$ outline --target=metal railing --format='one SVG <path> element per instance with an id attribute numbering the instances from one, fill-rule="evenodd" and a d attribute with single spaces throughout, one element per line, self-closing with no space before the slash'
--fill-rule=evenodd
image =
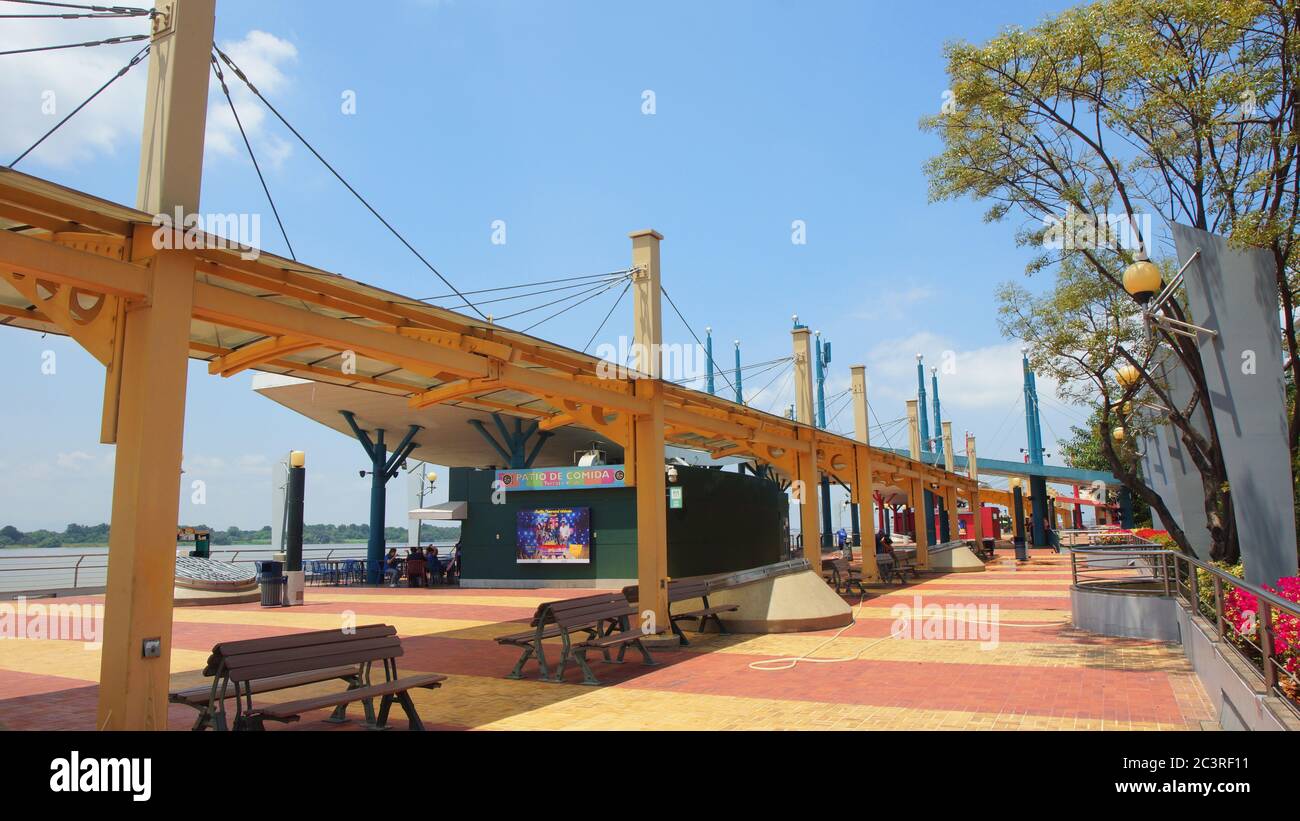
<path id="1" fill-rule="evenodd" d="M 108 552 L 59 553 L 6 550 L 0 550 L 0 593 L 42 592 L 56 590 L 75 590 L 100 588 L 106 584 Z M 233 564 L 252 564 L 277 552 L 269 546 L 252 545 L 235 548 L 214 548 L 210 550 L 210 558 Z M 356 558 L 365 557 L 366 544 L 337 546 L 303 546 L 304 559 Z M 186 555 L 189 548 L 178 548 L 178 555 Z"/>
<path id="2" fill-rule="evenodd" d="M 1279 631 L 1290 634 L 1288 654 L 1300 652 L 1300 605 L 1254 585 L 1211 564 L 1177 551 L 1155 548 L 1148 543 L 1071 549 L 1072 584 L 1081 589 L 1172 597 L 1197 616 L 1213 627 L 1218 642 L 1231 648 L 1260 677 L 1267 691 L 1278 697 L 1300 715 L 1300 675 L 1287 670 L 1277 651 Z M 1234 591 L 1254 597 L 1254 611 L 1249 610 L 1250 602 Z"/>

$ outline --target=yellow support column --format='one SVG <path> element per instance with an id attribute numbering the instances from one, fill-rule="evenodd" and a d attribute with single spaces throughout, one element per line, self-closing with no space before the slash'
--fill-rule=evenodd
<path id="1" fill-rule="evenodd" d="M 976 450 L 976 437 L 967 431 L 966 436 L 966 452 L 968 464 L 968 476 L 975 484 L 975 488 L 968 494 L 968 500 L 972 515 L 972 537 L 979 546 L 984 538 L 982 518 L 982 504 L 978 487 L 978 468 Z"/>
<path id="2" fill-rule="evenodd" d="M 819 472 L 817 468 L 815 434 L 807 429 L 800 431 L 800 441 L 807 444 L 798 451 L 795 484 L 796 501 L 800 504 L 800 528 L 804 554 L 814 572 L 820 572 L 821 552 L 821 536 L 818 504 Z M 792 331 L 796 421 L 810 427 L 814 425 L 811 332 L 806 326 L 797 325 Z"/>
<path id="3" fill-rule="evenodd" d="M 634 418 L 634 464 L 630 466 L 636 485 L 639 606 L 643 633 L 664 633 L 670 629 L 667 595 L 668 569 L 666 531 L 665 418 L 662 384 L 658 380 L 661 374 L 662 312 L 660 250 L 661 235 L 652 229 L 631 232 L 634 294 L 634 370 L 654 378 L 635 379 L 635 396 L 651 401 L 651 413 Z"/>
<path id="4" fill-rule="evenodd" d="M 916 562 L 918 567 L 926 567 L 928 563 L 928 535 L 932 525 L 933 510 L 926 510 L 924 489 L 927 485 L 922 477 L 911 480 L 910 501 L 914 511 L 917 548 Z M 909 449 L 911 458 L 917 461 L 921 460 L 921 443 L 920 438 L 918 400 L 907 400 L 906 404 L 909 426 Z"/>
<path id="5" fill-rule="evenodd" d="M 97 720 L 100 729 L 166 729 L 180 471 L 195 266 L 190 251 L 162 251 L 153 256 L 149 301 L 127 311 L 121 365 L 121 384 Z M 159 5 L 149 69 L 138 200 L 141 210 L 171 214 L 177 206 L 189 214 L 198 212 L 215 0 L 173 0 Z"/>
<path id="6" fill-rule="evenodd" d="M 802 428 L 798 431 L 802 447 L 797 451 L 796 476 L 796 500 L 799 505 L 800 529 L 803 540 L 803 555 L 808 561 L 813 572 L 820 573 L 821 567 L 820 518 L 817 491 L 819 483 L 819 474 L 816 464 L 816 446 L 815 435 L 810 429 Z"/>
<path id="7" fill-rule="evenodd" d="M 862 536 L 862 551 L 861 576 L 864 580 L 879 581 L 879 572 L 875 551 L 876 519 L 873 506 L 874 502 L 867 393 L 865 366 L 857 365 L 851 367 L 851 389 L 854 414 L 855 438 L 866 446 L 856 448 L 856 465 L 855 482 L 853 488 L 854 501 L 859 505 L 859 525 Z"/>
<path id="8" fill-rule="evenodd" d="M 648 229 L 629 233 L 633 243 L 632 265 L 635 270 L 632 276 L 633 287 L 634 329 L 633 366 L 635 370 L 657 379 L 661 377 L 662 313 L 660 254 L 660 243 L 664 237 L 656 231 Z"/>
<path id="9" fill-rule="evenodd" d="M 948 518 L 950 539 L 955 541 L 960 539 L 959 516 L 957 501 L 957 491 L 955 485 L 948 485 L 944 490 L 944 504 Z M 953 447 L 953 439 L 951 422 L 945 421 L 941 425 L 944 448 L 945 469 L 948 474 L 955 474 L 955 453 Z"/>
<path id="10" fill-rule="evenodd" d="M 634 418 L 635 464 L 632 468 L 636 479 L 638 579 L 643 632 L 662 633 L 670 629 L 667 593 L 668 569 L 666 531 L 666 493 L 664 431 L 664 406 L 661 383 L 642 378 L 635 383 L 636 396 L 652 401 L 652 413 Z M 648 626 L 644 620 L 653 618 Z"/>

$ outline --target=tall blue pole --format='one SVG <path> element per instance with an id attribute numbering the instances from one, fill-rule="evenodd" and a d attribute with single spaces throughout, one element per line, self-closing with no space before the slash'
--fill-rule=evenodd
<path id="1" fill-rule="evenodd" d="M 924 376 L 923 355 L 919 353 L 916 356 L 917 364 L 918 400 L 920 437 L 922 456 L 922 462 L 925 458 L 924 454 L 931 449 L 930 442 L 925 384 Z M 937 536 L 938 532 L 934 526 L 934 494 L 928 489 L 923 492 L 922 502 L 923 510 L 918 511 L 918 515 L 924 515 L 927 519 L 927 536 Z"/>
<path id="2" fill-rule="evenodd" d="M 1036 381 L 1027 358 L 1027 350 L 1022 355 L 1028 448 L 1030 464 L 1039 465 L 1044 464 L 1038 403 L 1036 392 Z M 1030 476 L 1031 505 L 1031 536 L 1033 546 L 1042 546 L 1047 544 L 1046 527 L 1049 510 L 1047 503 L 1046 480 L 1040 476 Z"/>
<path id="3" fill-rule="evenodd" d="M 412 440 L 421 427 L 413 424 L 390 457 L 387 452 L 384 429 L 376 429 L 373 442 L 366 432 L 359 427 L 352 412 L 344 410 L 341 413 L 371 461 L 371 490 L 370 523 L 367 551 L 367 582 L 375 585 L 382 581 L 385 540 L 386 484 L 399 470 L 401 464 L 418 445 Z"/>
<path id="4" fill-rule="evenodd" d="M 815 366 L 817 413 L 817 428 L 826 429 L 825 383 L 826 368 L 830 360 L 830 342 L 822 342 L 819 330 L 815 335 Z M 822 547 L 832 547 L 834 543 L 832 534 L 830 480 L 828 474 L 822 474 L 821 483 Z"/>
<path id="5" fill-rule="evenodd" d="M 937 377 L 937 367 L 931 367 L 932 384 L 935 443 L 934 452 L 939 455 L 944 455 L 943 430 L 942 426 L 941 407 Z M 944 496 L 938 496 L 937 500 L 939 511 L 939 527 L 940 543 L 947 543 L 951 538 L 949 518 L 946 514 Z"/>
<path id="6" fill-rule="evenodd" d="M 936 438 L 935 443 L 934 452 L 940 455 L 944 454 L 944 445 L 942 437 L 942 426 L 941 407 L 937 377 L 937 367 L 931 367 L 932 381 L 934 429 Z"/>
<path id="7" fill-rule="evenodd" d="M 737 404 L 744 404 L 742 384 L 741 361 L 740 343 L 738 339 L 734 341 L 735 349 L 735 400 Z"/>
<path id="8" fill-rule="evenodd" d="M 706 386 L 707 392 L 711 395 L 715 395 L 713 347 L 711 333 L 711 327 L 706 327 L 706 343 L 707 375 Z"/>

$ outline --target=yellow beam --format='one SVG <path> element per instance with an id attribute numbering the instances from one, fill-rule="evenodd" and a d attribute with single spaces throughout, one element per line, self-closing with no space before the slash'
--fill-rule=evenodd
<path id="1" fill-rule="evenodd" d="M 279 358 L 286 354 L 318 346 L 316 342 L 289 336 L 278 336 L 245 346 L 211 361 L 208 368 L 209 374 L 230 377 L 256 366 Z"/>

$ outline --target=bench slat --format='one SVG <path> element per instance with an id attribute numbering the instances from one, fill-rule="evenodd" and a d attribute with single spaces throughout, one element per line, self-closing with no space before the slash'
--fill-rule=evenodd
<path id="1" fill-rule="evenodd" d="M 339 629 L 316 631 L 217 643 L 213 648 L 203 672 L 207 676 L 215 675 L 222 659 L 229 655 L 233 655 L 270 650 L 284 649 L 318 644 L 331 637 L 335 640 L 359 639 L 396 635 L 396 629 L 389 625 L 377 624 L 356 627 L 354 632 L 345 634 Z"/>
<path id="2" fill-rule="evenodd" d="M 437 688 L 448 677 L 437 674 L 422 674 L 346 691 L 271 705 L 254 710 L 252 714 L 279 719 L 295 717 L 305 712 L 355 702 L 363 699 L 395 694 L 405 690 L 420 688 Z"/>
<path id="3" fill-rule="evenodd" d="M 255 680 L 249 683 L 249 690 L 254 694 L 269 692 L 348 677 L 358 673 L 358 666 L 341 666 L 295 674 L 279 676 Z M 212 695 L 212 685 L 208 684 L 169 693 L 169 701 L 195 707 L 207 705 Z M 226 700 L 236 697 L 232 688 L 226 692 Z"/>
<path id="4" fill-rule="evenodd" d="M 224 658 L 226 669 L 233 674 L 238 673 L 241 680 L 245 679 L 241 672 L 247 668 L 273 662 L 315 658 L 326 655 L 334 655 L 346 652 L 366 652 L 373 651 L 380 654 L 392 648 L 400 647 L 400 640 L 395 636 L 325 642 L 313 645 L 232 655 L 228 655 Z"/>
<path id="5" fill-rule="evenodd" d="M 325 667 L 339 666 L 345 664 L 357 664 L 401 657 L 404 652 L 400 644 L 383 649 L 359 650 L 341 648 L 338 653 L 322 654 L 311 657 L 272 661 L 249 666 L 230 673 L 232 680 L 243 681 L 293 673 Z"/>

